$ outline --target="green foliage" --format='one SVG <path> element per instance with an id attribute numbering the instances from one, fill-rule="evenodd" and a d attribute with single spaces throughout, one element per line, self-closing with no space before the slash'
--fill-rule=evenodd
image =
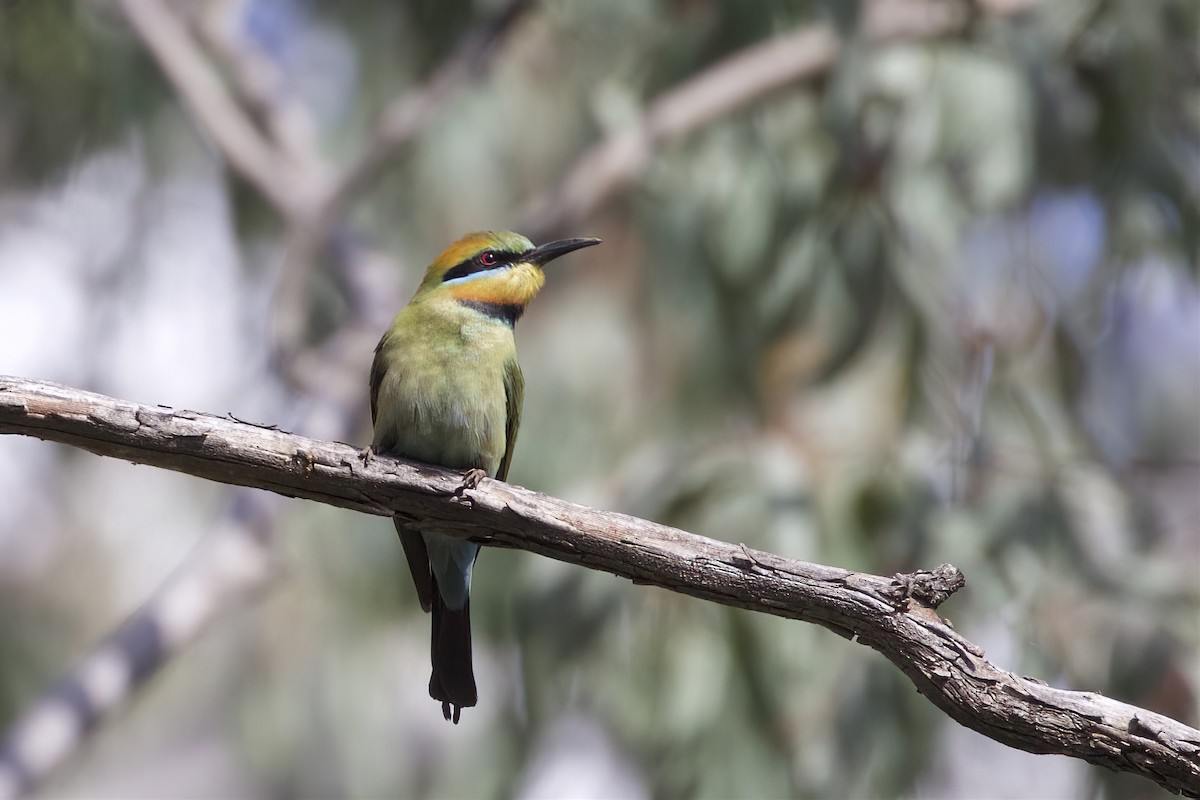
<path id="1" fill-rule="evenodd" d="M 31 180 L 45 177 L 85 149 L 103 145 L 120 136 L 170 96 L 152 64 L 124 29 L 95 5 L 67 0 L 23 0 L 0 4 L 0 131 L 0 178 Z"/>

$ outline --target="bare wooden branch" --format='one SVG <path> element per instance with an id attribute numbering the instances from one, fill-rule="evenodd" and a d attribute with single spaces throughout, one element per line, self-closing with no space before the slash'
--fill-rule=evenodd
<path id="1" fill-rule="evenodd" d="M 987 661 L 982 651 L 947 625 L 931 607 L 961 585 L 961 575 L 951 567 L 892 579 L 792 560 L 620 514 L 593 509 L 492 480 L 459 496 L 460 474 L 381 456 L 366 460 L 350 445 L 316 440 L 209 414 L 140 405 L 45 382 L 0 376 L 0 431 L 60 442 L 99 454 L 378 515 L 396 515 L 413 524 L 480 538 L 727 605 L 815 623 L 874 648 L 901 669 L 919 691 L 957 721 L 1001 743 L 1034 753 L 1057 753 L 1144 776 L 1171 791 L 1200 796 L 1200 731 L 1158 714 L 1088 692 L 1066 691 L 1006 671 Z"/>

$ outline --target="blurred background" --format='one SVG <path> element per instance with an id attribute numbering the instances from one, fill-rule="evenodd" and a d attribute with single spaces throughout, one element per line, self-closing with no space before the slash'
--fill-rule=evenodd
<path id="1" fill-rule="evenodd" d="M 1200 610 L 1200 4 L 1188 1 L 688 0 L 508 3 L 479 0 L 193 0 L 0 0 L 0 373 L 52 380 L 134 401 L 236 415 L 317 437 L 368 443 L 367 371 L 375 342 L 437 252 L 467 230 L 515 228 L 536 238 L 599 235 L 606 243 L 557 264 L 516 333 L 527 383 L 524 422 L 510 478 L 522 486 L 796 558 L 886 575 L 953 562 L 969 581 L 941 610 L 998 665 L 1069 689 L 1093 690 L 1197 725 Z M 486 549 L 476 566 L 473 608 L 480 705 L 450 727 L 428 695 L 428 635 L 390 522 L 305 502 L 279 500 L 33 440 L 0 438 L 0 730 L 165 584 L 186 580 L 215 534 L 244 539 L 249 591 L 214 593 L 207 632 L 183 648 L 40 789 L 51 797 L 1160 797 L 1152 783 L 1068 759 L 1013 751 L 948 721 L 882 656 L 817 627 L 713 605 L 520 552 Z"/>

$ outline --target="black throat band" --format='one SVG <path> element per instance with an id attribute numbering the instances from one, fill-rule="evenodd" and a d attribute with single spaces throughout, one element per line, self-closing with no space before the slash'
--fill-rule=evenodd
<path id="1" fill-rule="evenodd" d="M 480 312 L 485 315 L 503 322 L 510 327 L 514 327 L 516 322 L 525 311 L 524 305 L 467 300 L 458 300 L 462 305 Z"/>

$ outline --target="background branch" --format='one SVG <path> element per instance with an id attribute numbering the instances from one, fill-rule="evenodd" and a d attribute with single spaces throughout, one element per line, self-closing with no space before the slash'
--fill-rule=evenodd
<path id="1" fill-rule="evenodd" d="M 585 507 L 493 480 L 460 498 L 458 473 L 378 456 L 364 464 L 355 448 L 201 413 L 144 406 L 49 383 L 0 377 L 0 433 L 17 433 L 75 446 L 95 453 L 374 514 L 399 516 L 411 522 L 514 547 L 719 603 L 815 623 L 876 649 L 900 668 L 922 694 L 957 721 L 997 741 L 1030 752 L 1068 755 L 1113 769 L 1140 774 L 1173 791 L 1200 796 L 1200 731 L 1155 713 L 1090 693 L 1063 690 L 1005 671 L 987 661 L 982 651 L 948 626 L 932 609 L 962 582 L 954 568 L 891 579 L 791 560 L 620 514 Z"/>
<path id="2" fill-rule="evenodd" d="M 506 5 L 463 35 L 459 44 L 422 86 L 391 101 L 379 117 L 372 137 L 357 157 L 330 181 L 318 199 L 307 208 L 303 219 L 291 226 L 286 246 L 286 261 L 278 293 L 279 303 L 286 308 L 297 308 L 308 284 L 308 277 L 321 251 L 343 218 L 350 204 L 364 193 L 383 173 L 385 167 L 433 121 L 459 89 L 484 69 L 530 4 L 532 0 L 508 0 Z M 276 323 L 278 341 L 296 341 L 301 334 L 296 315 L 280 315 Z"/>
<path id="3" fill-rule="evenodd" d="M 15 721 L 0 744 L 0 799 L 25 795 L 74 754 L 104 718 L 125 704 L 161 667 L 193 643 L 216 620 L 244 604 L 268 586 L 277 572 L 273 550 L 266 545 L 280 504 L 272 495 L 246 491 L 235 494 L 234 507 L 224 515 L 221 525 L 201 541 L 196 550 L 136 613 L 106 637 L 68 674 L 63 677 Z"/>
<path id="4" fill-rule="evenodd" d="M 152 54 L 190 112 L 232 168 L 258 191 L 285 219 L 299 215 L 305 204 L 305 195 L 312 190 L 302 185 L 295 166 L 261 135 L 232 98 L 220 76 L 196 45 L 188 30 L 167 4 L 159 0 L 119 0 L 121 9 L 143 43 Z"/>
<path id="5" fill-rule="evenodd" d="M 127 18 L 203 130 L 207 132 L 224 159 L 273 206 L 287 224 L 284 261 L 276 294 L 274 350 L 280 359 L 289 359 L 303 338 L 308 279 L 322 249 L 340 224 L 349 206 L 378 179 L 386 166 L 432 122 L 458 90 L 485 68 L 532 0 L 510 0 L 492 15 L 471 27 L 423 85 L 392 100 L 380 115 L 372 135 L 347 166 L 339 168 L 325 160 L 306 134 L 302 109 L 292 108 L 278 97 L 268 97 L 262 84 L 269 81 L 271 68 L 247 50 L 249 43 L 224 40 L 222 26 L 213 19 L 196 19 L 196 29 L 227 62 L 241 94 L 264 121 L 269 138 L 237 102 L 184 20 L 163 0 L 119 0 Z"/>
<path id="6" fill-rule="evenodd" d="M 398 153 L 420 133 L 460 87 L 483 70 L 517 22 L 532 4 L 531 0 L 509 0 L 500 10 L 465 34 L 458 45 L 421 88 L 415 91 L 394 99 L 381 114 L 370 142 L 356 159 L 342 171 L 326 198 L 321 210 L 326 230 L 332 219 L 339 217 L 351 200 L 357 197 L 380 177 L 383 169 Z"/>
<path id="7" fill-rule="evenodd" d="M 604 138 L 581 156 L 558 184 L 525 202 L 518 227 L 537 242 L 571 222 L 594 213 L 641 175 L 655 151 L 715 121 L 749 107 L 788 86 L 821 75 L 835 65 L 846 43 L 829 23 L 817 23 L 743 49 L 654 98 L 638 121 Z M 864 5 L 859 36 L 875 44 L 901 39 L 930 39 L 962 29 L 970 18 L 961 4 L 921 0 L 873 0 Z M 989 5 L 980 10 L 997 17 L 1027 11 L 1037 0 L 1017 4 Z"/>

